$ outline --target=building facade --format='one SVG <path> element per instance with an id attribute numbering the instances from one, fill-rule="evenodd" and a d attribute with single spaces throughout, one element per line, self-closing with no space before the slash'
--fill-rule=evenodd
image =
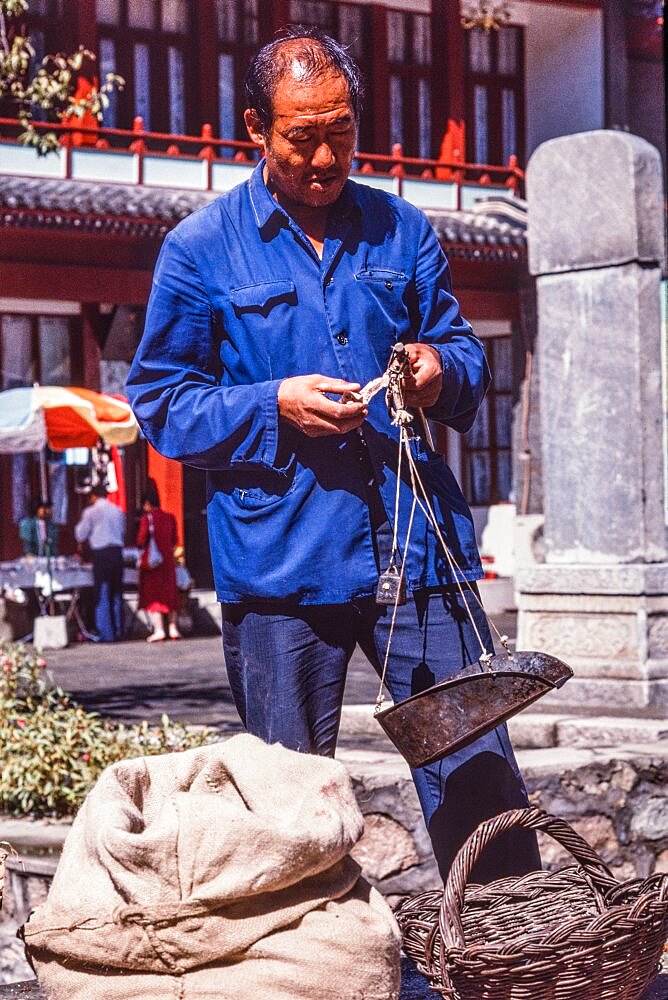
<path id="1" fill-rule="evenodd" d="M 243 77 L 252 53 L 289 22 L 317 25 L 349 45 L 365 73 L 366 95 L 355 168 L 359 180 L 399 192 L 428 211 L 451 263 L 455 288 L 464 313 L 486 343 L 495 383 L 469 435 L 443 434 L 439 439 L 482 525 L 490 506 L 514 502 L 524 513 L 540 510 L 540 470 L 535 447 L 535 390 L 530 381 L 535 326 L 532 288 L 527 273 L 522 170 L 537 145 L 557 135 L 606 127 L 629 129 L 649 139 L 665 153 L 661 5 L 655 3 L 513 0 L 503 5 L 500 31 L 466 28 L 480 4 L 451 0 L 108 0 L 32 0 L 26 21 L 38 55 L 84 45 L 97 54 L 99 74 L 119 73 L 127 85 L 112 99 L 102 131 L 63 135 L 60 153 L 42 160 L 17 144 L 9 106 L 0 107 L 0 273 L 0 354 L 3 388 L 21 384 L 77 384 L 119 392 L 141 330 L 154 262 L 166 231 L 197 206 L 243 179 L 252 168 L 253 154 L 243 127 Z M 197 582 L 207 583 L 203 476 L 194 470 L 175 471 L 140 444 L 124 456 L 131 508 L 136 503 L 147 473 L 157 478 L 179 520 Z M 0 558 L 17 554 L 16 520 L 36 489 L 35 462 L 28 456 L 0 456 Z M 76 501 L 66 515 L 70 524 L 77 516 Z"/>

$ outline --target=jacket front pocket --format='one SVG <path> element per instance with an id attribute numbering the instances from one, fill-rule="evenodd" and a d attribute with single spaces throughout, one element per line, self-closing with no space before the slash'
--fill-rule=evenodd
<path id="1" fill-rule="evenodd" d="M 297 305 L 297 293 L 294 281 L 286 279 L 246 285 L 230 290 L 230 299 L 237 317 L 247 314 L 258 314 L 266 318 L 275 306 L 281 303 L 292 305 Z"/>
<path id="2" fill-rule="evenodd" d="M 241 508 L 251 511 L 265 509 L 280 502 L 290 495 L 295 489 L 297 478 L 297 463 L 293 455 L 283 471 L 251 464 L 238 463 L 233 468 L 211 475 L 209 485 L 209 499 L 216 494 L 220 496 L 227 495 Z"/>
<path id="3" fill-rule="evenodd" d="M 407 297 L 408 278 L 404 273 L 388 268 L 369 266 L 355 272 L 355 284 L 358 291 L 357 297 L 364 315 L 367 328 L 377 325 L 385 329 L 393 328 L 397 335 L 406 335 L 410 325 Z"/>
<path id="4" fill-rule="evenodd" d="M 407 281 L 407 277 L 403 272 L 388 268 L 372 266 L 368 266 L 356 272 L 355 277 L 357 281 L 372 282 L 378 282 L 383 284 L 388 291 L 392 291 L 396 288 L 402 290 Z"/>

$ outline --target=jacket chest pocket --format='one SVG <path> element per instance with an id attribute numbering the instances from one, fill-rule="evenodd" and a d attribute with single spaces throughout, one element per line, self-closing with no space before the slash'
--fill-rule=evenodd
<path id="1" fill-rule="evenodd" d="M 287 278 L 250 284 L 230 289 L 224 320 L 225 334 L 221 351 L 225 384 L 250 383 L 279 378 L 298 373 L 291 370 L 294 335 L 298 311 L 298 297 L 295 282 Z"/>
<path id="2" fill-rule="evenodd" d="M 281 305 L 295 306 L 297 302 L 297 293 L 294 281 L 286 279 L 245 285 L 230 290 L 230 299 L 235 315 L 238 319 L 255 316 L 259 319 L 267 319 Z"/>
<path id="3" fill-rule="evenodd" d="M 389 323 L 398 328 L 404 327 L 409 321 L 409 314 L 407 302 L 407 287 L 410 281 L 403 272 L 387 268 L 368 266 L 355 273 L 355 285 L 362 297 L 363 305 L 377 314 L 384 325 Z"/>

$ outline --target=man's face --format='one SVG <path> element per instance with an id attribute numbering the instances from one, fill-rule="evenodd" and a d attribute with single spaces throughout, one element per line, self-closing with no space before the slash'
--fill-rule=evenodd
<path id="1" fill-rule="evenodd" d="M 269 186 L 281 203 L 325 208 L 337 200 L 349 175 L 356 144 L 356 125 L 347 82 L 339 73 L 328 73 L 322 77 L 305 81 L 300 78 L 301 65 L 296 58 L 291 71 L 279 80 L 273 99 L 273 120 L 268 133 L 263 133 L 252 111 L 246 111 L 246 123 L 252 139 L 261 145 L 265 154 Z"/>
<path id="2" fill-rule="evenodd" d="M 46 520 L 50 519 L 51 515 L 51 508 L 46 506 L 41 506 L 37 508 L 36 517 L 41 520 Z"/>

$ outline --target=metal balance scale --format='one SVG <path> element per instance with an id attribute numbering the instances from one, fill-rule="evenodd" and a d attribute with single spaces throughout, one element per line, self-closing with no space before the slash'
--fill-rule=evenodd
<path id="1" fill-rule="evenodd" d="M 460 580 L 462 575 L 445 541 L 410 448 L 413 414 L 404 406 L 403 378 L 411 369 L 405 346 L 398 342 L 393 348 L 386 372 L 349 397 L 365 403 L 385 387 L 387 408 L 392 422 L 400 430 L 393 543 L 388 569 L 380 575 L 376 598 L 377 602 L 393 608 L 388 641 L 374 716 L 410 766 L 416 768 L 439 760 L 475 741 L 549 692 L 561 687 L 573 674 L 572 668 L 554 656 L 538 651 L 511 651 L 507 636 L 501 635 L 492 621 L 488 620 L 505 652 L 496 656 L 487 650 L 469 609 L 469 616 L 482 651 L 479 661 L 466 667 L 448 679 L 390 707 L 383 708 L 383 689 L 398 605 L 406 603 L 404 562 L 400 559 L 397 532 L 399 493 L 403 461 L 407 463 L 413 499 L 404 551 L 408 549 L 415 510 L 418 505 L 436 534 L 466 606 L 463 588 L 467 587 L 482 609 L 476 590 Z M 427 442 L 433 451 L 433 441 L 422 410 L 417 410 Z"/>

